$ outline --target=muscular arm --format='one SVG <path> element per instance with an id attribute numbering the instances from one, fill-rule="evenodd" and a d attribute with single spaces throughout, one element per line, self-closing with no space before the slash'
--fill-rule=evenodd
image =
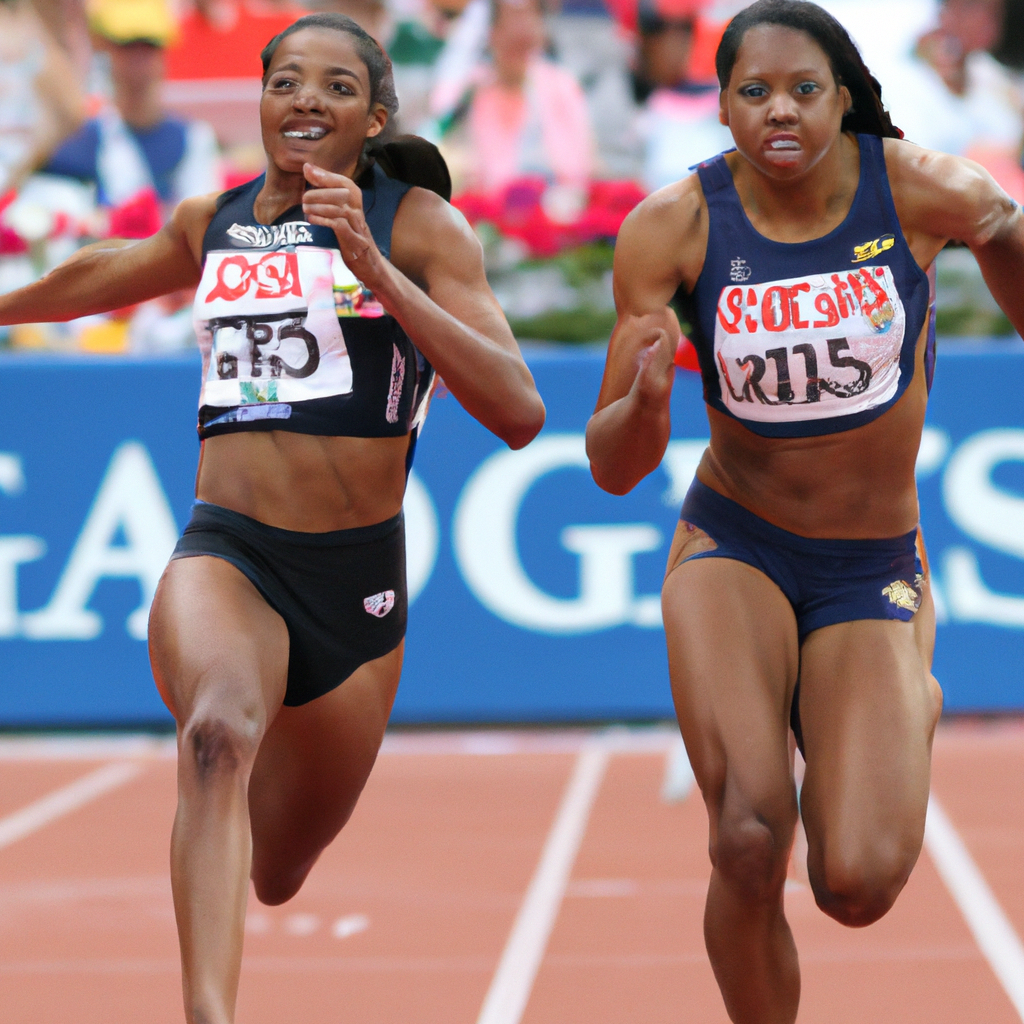
<path id="1" fill-rule="evenodd" d="M 201 238 L 215 210 L 215 196 L 187 200 L 179 205 L 172 218 L 155 236 L 139 241 L 113 239 L 96 242 L 79 250 L 37 282 L 0 297 L 0 324 L 65 321 L 79 317 L 113 310 L 198 284 L 200 277 Z"/>
<path id="2" fill-rule="evenodd" d="M 362 215 L 358 189 L 345 177 L 311 169 L 312 183 L 331 187 L 307 191 L 304 205 L 309 221 L 334 228 L 345 262 L 401 326 L 442 377 L 446 385 L 470 414 L 513 448 L 523 447 L 542 429 L 545 413 L 543 404 L 503 314 L 485 279 L 481 247 L 462 215 L 433 193 L 414 188 L 402 201 L 393 226 L 391 261 L 384 259 L 373 242 Z"/>
<path id="3" fill-rule="evenodd" d="M 674 375 L 673 359 L 680 332 L 675 315 L 667 305 L 681 282 L 692 288 L 699 271 L 706 245 L 706 215 L 695 179 L 688 179 L 650 196 L 625 220 L 616 244 L 614 275 L 617 322 L 610 341 L 605 371 L 596 409 L 587 426 L 587 450 L 594 479 L 601 488 L 616 494 L 625 494 L 661 463 L 670 435 L 669 403 Z"/>
<path id="4" fill-rule="evenodd" d="M 968 160 L 926 150 L 895 140 L 886 140 L 886 161 L 900 222 L 913 247 L 931 242 L 935 252 L 950 238 L 967 244 L 977 260 L 990 291 L 1019 334 L 1024 335 L 1024 213 L 980 165 Z"/>

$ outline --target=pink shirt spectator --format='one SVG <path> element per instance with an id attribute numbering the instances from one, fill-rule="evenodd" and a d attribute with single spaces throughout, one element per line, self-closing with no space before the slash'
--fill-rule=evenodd
<path id="1" fill-rule="evenodd" d="M 517 178 L 538 174 L 562 183 L 584 186 L 593 175 L 595 146 L 585 96 L 571 73 L 538 56 L 530 62 L 522 87 L 517 89 L 500 84 L 492 73 L 475 91 L 469 114 L 470 137 L 474 158 L 470 172 L 473 187 L 489 194 L 498 191 Z"/>

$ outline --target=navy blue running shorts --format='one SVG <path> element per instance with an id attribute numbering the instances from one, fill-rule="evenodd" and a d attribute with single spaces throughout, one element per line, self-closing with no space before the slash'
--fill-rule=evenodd
<path id="1" fill-rule="evenodd" d="M 704 531 L 718 546 L 689 556 L 685 561 L 700 558 L 727 558 L 741 561 L 761 571 L 779 587 L 794 609 L 800 644 L 812 630 L 839 623 L 865 619 L 910 621 L 921 604 L 925 574 L 916 549 L 917 529 L 899 537 L 882 539 L 810 539 L 776 527 L 695 479 L 683 501 L 680 519 Z M 805 751 L 799 711 L 799 684 L 797 680 L 789 719 L 801 752 Z"/>
<path id="2" fill-rule="evenodd" d="M 389 520 L 366 527 L 322 533 L 296 532 L 273 527 L 234 511 L 205 502 L 196 502 L 189 522 L 172 555 L 172 559 L 206 555 L 225 559 L 244 574 L 287 625 L 290 643 L 285 706 L 300 706 L 334 689 L 362 665 L 394 650 L 406 635 L 407 603 L 404 523 L 402 513 Z"/>
<path id="3" fill-rule="evenodd" d="M 917 529 L 895 538 L 875 539 L 808 539 L 775 526 L 695 479 L 683 502 L 680 519 L 701 529 L 718 545 L 714 550 L 701 551 L 686 559 L 722 557 L 743 562 L 761 571 L 779 587 L 794 609 L 801 644 L 810 632 L 828 625 L 864 619 L 911 621 L 921 603 L 925 575 L 916 549 Z"/>

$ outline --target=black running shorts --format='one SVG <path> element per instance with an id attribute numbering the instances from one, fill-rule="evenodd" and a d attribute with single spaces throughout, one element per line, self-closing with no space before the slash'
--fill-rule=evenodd
<path id="1" fill-rule="evenodd" d="M 362 665 L 394 650 L 406 634 L 407 604 L 404 521 L 401 513 L 389 520 L 366 527 L 323 533 L 296 532 L 273 527 L 231 510 L 204 502 L 195 502 L 191 519 L 173 552 L 172 559 L 205 555 L 225 559 L 243 573 L 285 622 L 291 640 L 285 706 L 300 706 L 333 690 Z"/>

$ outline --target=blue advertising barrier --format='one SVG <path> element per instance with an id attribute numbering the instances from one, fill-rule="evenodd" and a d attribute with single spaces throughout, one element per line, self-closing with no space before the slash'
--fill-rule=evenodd
<path id="1" fill-rule="evenodd" d="M 661 467 L 624 498 L 608 496 L 591 483 L 582 434 L 600 383 L 601 353 L 533 353 L 529 360 L 548 409 L 548 423 L 536 442 L 512 453 L 443 394 L 435 398 L 406 500 L 412 604 L 405 671 L 393 719 L 403 723 L 661 718 L 672 714 L 657 593 L 680 502 L 706 443 L 707 425 L 696 375 L 680 373 L 673 395 L 673 438 Z M 0 362 L 6 393 L 0 412 L 0 726 L 149 724 L 168 720 L 150 676 L 144 636 L 149 603 L 171 547 L 189 512 L 198 447 L 194 431 L 198 360 L 192 356 L 158 361 L 9 357 Z M 1024 346 L 946 346 L 942 350 L 918 467 L 924 525 L 933 569 L 939 624 L 935 671 L 945 689 L 947 711 L 1024 710 L 1024 431 L 1017 382 L 1024 377 Z"/>

